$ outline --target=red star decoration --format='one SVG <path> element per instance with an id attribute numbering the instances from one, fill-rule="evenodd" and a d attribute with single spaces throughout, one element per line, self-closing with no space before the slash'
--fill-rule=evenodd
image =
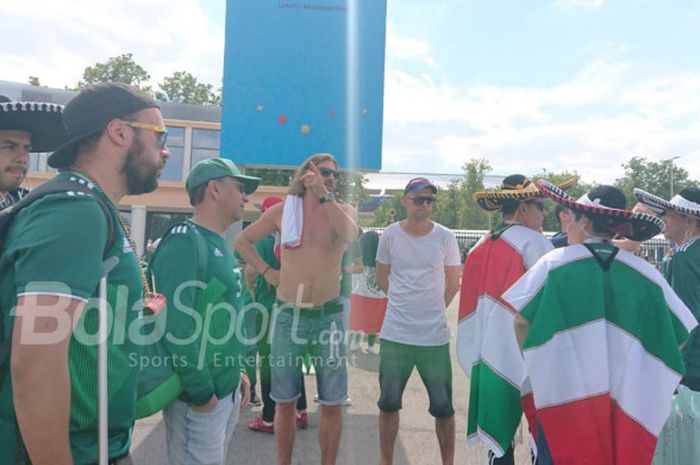
<path id="1" fill-rule="evenodd" d="M 335 114 L 334 110 L 330 110 L 328 113 L 329 118 L 330 117 L 334 117 L 335 115 Z"/>
<path id="2" fill-rule="evenodd" d="M 278 116 L 277 120 L 279 124 L 284 124 L 287 122 L 288 118 L 286 115 L 282 115 Z"/>

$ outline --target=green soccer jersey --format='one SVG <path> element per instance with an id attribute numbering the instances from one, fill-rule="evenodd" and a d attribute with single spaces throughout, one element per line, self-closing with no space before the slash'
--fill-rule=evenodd
<path id="1" fill-rule="evenodd" d="M 666 277 L 672 288 L 691 311 L 696 319 L 700 320 L 700 237 L 695 237 L 676 250 L 665 271 Z M 689 338 L 682 351 L 686 369 L 685 376 L 700 378 L 700 338 L 697 328 L 690 333 Z"/>
<path id="2" fill-rule="evenodd" d="M 109 456 L 118 457 L 127 453 L 130 445 L 130 434 L 133 423 L 138 370 L 134 363 L 140 354 L 140 347 L 128 338 L 129 329 L 140 317 L 143 288 L 138 261 L 114 213 L 115 243 L 105 255 L 107 227 L 103 212 L 95 200 L 88 196 L 69 192 L 44 196 L 19 212 L 10 227 L 0 257 L 0 308 L 2 312 L 2 338 L 12 338 L 13 312 L 18 296 L 37 294 L 61 295 L 85 301 L 86 305 L 69 344 L 69 366 L 71 386 L 70 423 L 70 441 L 75 465 L 98 462 L 97 357 L 96 335 L 98 318 L 97 307 L 98 286 L 103 267 L 103 258 L 117 257 L 118 263 L 108 276 L 108 299 L 111 323 L 108 344 Z M 18 442 L 8 361 L 0 369 L 0 442 L 3 446 L 2 456 L 13 457 L 12 447 Z M 71 178 L 93 188 L 106 201 L 106 197 L 88 181 L 71 172 L 63 172 L 56 177 L 64 179 Z"/>
<path id="3" fill-rule="evenodd" d="M 165 347 L 173 358 L 173 365 L 181 377 L 183 385 L 182 401 L 203 406 L 214 394 L 221 399 L 231 394 L 239 384 L 243 356 L 246 349 L 244 324 L 238 318 L 242 305 L 242 278 L 240 268 L 222 236 L 192 221 L 188 220 L 173 227 L 160 243 L 151 262 L 151 267 L 157 291 L 167 297 Z M 207 245 L 204 256 L 196 247 L 203 243 Z M 206 258 L 206 272 L 198 261 Z M 198 241 L 196 234 L 202 235 Z"/>

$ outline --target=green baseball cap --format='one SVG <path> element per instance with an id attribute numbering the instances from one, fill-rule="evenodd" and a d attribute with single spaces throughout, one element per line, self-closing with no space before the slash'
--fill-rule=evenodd
<path id="1" fill-rule="evenodd" d="M 242 182 L 244 187 L 244 192 L 249 195 L 256 190 L 260 182 L 260 178 L 256 177 L 242 175 L 238 168 L 231 160 L 222 158 L 212 158 L 199 161 L 191 170 L 186 181 L 186 189 L 189 194 L 197 187 L 211 180 L 226 177 L 232 177 Z"/>

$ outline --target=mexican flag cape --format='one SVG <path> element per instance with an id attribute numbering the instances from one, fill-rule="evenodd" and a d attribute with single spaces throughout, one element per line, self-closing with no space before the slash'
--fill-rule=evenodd
<path id="1" fill-rule="evenodd" d="M 523 349 L 527 373 L 532 384 L 537 418 L 541 424 L 555 465 L 605 464 L 616 465 L 647 465 L 651 463 L 658 435 L 669 414 L 673 393 L 684 371 L 679 346 L 697 324 L 694 317 L 654 267 L 638 257 L 605 243 L 588 243 L 555 250 L 544 257 L 502 296 L 531 324 Z"/>
<path id="2" fill-rule="evenodd" d="M 478 242 L 467 256 L 462 280 L 457 337 L 457 355 L 463 369 L 470 379 L 469 409 L 467 431 L 469 445 L 481 440 L 500 458 L 510 446 L 523 414 L 523 405 L 532 405 L 531 398 L 528 394 L 524 363 L 514 333 L 515 310 L 500 297 L 514 283 L 541 257 L 553 247 L 542 234 L 519 224 L 510 223 L 501 225 Z"/>
<path id="3" fill-rule="evenodd" d="M 363 332 L 367 334 L 379 334 L 386 313 L 387 305 L 387 298 L 384 292 L 376 286 L 376 268 L 373 266 L 364 266 L 363 272 L 352 276 L 353 282 L 351 298 L 350 331 L 356 331 Z"/>

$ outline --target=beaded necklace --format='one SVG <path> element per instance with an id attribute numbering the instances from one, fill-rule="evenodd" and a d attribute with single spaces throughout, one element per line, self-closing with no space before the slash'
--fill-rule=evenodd
<path id="1" fill-rule="evenodd" d="M 94 185 L 97 190 L 102 193 L 114 215 L 117 219 L 132 250 L 138 262 L 141 263 L 141 258 L 130 233 L 130 229 L 126 225 L 113 201 L 107 194 L 104 188 L 93 178 L 77 168 L 73 167 L 71 171 L 81 176 Z M 153 286 L 153 293 L 149 288 L 147 279 L 142 266 L 139 267 L 144 295 L 143 303 L 145 311 L 156 314 L 166 306 L 167 300 L 165 296 L 156 292 L 154 281 Z"/>

